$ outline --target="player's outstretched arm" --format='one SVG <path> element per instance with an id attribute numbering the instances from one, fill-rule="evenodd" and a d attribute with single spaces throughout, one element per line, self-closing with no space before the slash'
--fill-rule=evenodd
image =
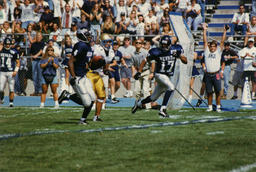
<path id="1" fill-rule="evenodd" d="M 202 24 L 203 28 L 203 36 L 204 48 L 205 50 L 208 46 L 207 35 L 207 27 L 208 27 L 206 23 L 204 23 Z"/>

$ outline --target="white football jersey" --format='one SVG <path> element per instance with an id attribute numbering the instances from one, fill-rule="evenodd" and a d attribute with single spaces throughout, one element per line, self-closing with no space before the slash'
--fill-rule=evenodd
<path id="1" fill-rule="evenodd" d="M 105 60 L 106 64 L 107 64 L 111 63 L 115 56 L 115 54 L 112 48 L 109 49 L 109 52 L 108 57 L 104 49 L 101 45 L 97 44 L 95 46 L 94 44 L 93 51 L 93 55 L 100 56 L 102 56 Z M 93 71 L 99 72 L 102 72 L 103 70 L 103 68 L 100 68 Z"/>

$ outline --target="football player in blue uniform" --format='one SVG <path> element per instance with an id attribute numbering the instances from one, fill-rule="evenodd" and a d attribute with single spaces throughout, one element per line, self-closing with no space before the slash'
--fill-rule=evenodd
<path id="1" fill-rule="evenodd" d="M 71 95 L 68 91 L 64 90 L 61 94 L 58 100 L 59 100 L 60 105 L 61 104 L 63 100 L 71 99 L 73 101 L 79 104 L 84 106 L 84 111 L 79 123 L 80 124 L 86 125 L 87 124 L 86 120 L 88 115 L 90 112 L 95 100 L 96 100 L 96 96 L 93 90 L 92 84 L 90 80 L 86 77 L 86 75 L 88 71 L 88 64 L 90 61 L 92 57 L 93 53 L 90 44 L 91 36 L 90 32 L 86 29 L 82 29 L 77 31 L 77 37 L 79 41 L 79 42 L 74 45 L 72 55 L 70 58 L 68 63 L 69 69 L 71 76 L 70 83 L 74 89 L 75 93 Z"/>
<path id="2" fill-rule="evenodd" d="M 13 107 L 14 94 L 15 76 L 17 75 L 19 68 L 20 65 L 19 56 L 18 52 L 14 49 L 11 48 L 12 40 L 11 38 L 7 37 L 4 39 L 4 43 L 3 48 L 0 52 L 0 104 L 4 103 L 3 102 L 4 96 L 4 89 L 7 81 L 9 85 L 9 106 L 12 107 Z"/>
<path id="3" fill-rule="evenodd" d="M 149 103 L 158 99 L 161 94 L 165 92 L 165 93 L 161 107 L 159 113 L 160 117 L 166 118 L 170 117 L 169 116 L 166 111 L 168 102 L 171 95 L 175 88 L 174 84 L 172 83 L 171 78 L 174 74 L 175 64 L 178 57 L 185 65 L 187 63 L 187 59 L 184 55 L 183 52 L 184 53 L 182 46 L 178 44 L 174 43 L 176 39 L 176 37 L 172 37 L 165 35 L 160 40 L 160 47 L 158 48 L 153 48 L 150 50 L 148 55 L 146 59 L 142 61 L 139 70 L 135 75 L 134 77 L 136 80 L 139 79 L 143 68 L 147 61 L 151 63 L 151 73 L 154 73 L 155 79 L 157 83 L 157 85 L 154 90 L 151 96 L 149 96 L 142 100 L 139 100 L 135 101 L 135 104 L 132 109 L 132 113 L 136 112 L 138 108 L 142 108 L 142 105 Z"/>

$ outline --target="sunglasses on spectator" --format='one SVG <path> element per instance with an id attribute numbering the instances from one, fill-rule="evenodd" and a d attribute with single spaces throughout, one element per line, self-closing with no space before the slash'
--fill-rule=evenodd
<path id="1" fill-rule="evenodd" d="M 48 49 L 48 51 L 54 51 L 54 49 Z"/>
<path id="2" fill-rule="evenodd" d="M 143 44 L 140 42 L 136 42 L 136 44 Z"/>

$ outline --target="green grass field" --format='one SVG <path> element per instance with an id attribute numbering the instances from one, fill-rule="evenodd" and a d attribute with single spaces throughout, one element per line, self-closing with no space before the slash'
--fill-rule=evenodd
<path id="1" fill-rule="evenodd" d="M 158 112 L 153 110 L 147 111 L 139 111 L 135 114 L 130 114 L 130 109 L 124 108 L 114 108 L 102 111 L 102 118 L 105 122 L 92 122 L 93 113 L 92 111 L 88 119 L 89 125 L 85 126 L 77 125 L 82 113 L 82 108 L 72 108 L 53 109 L 47 108 L 43 109 L 28 107 L 14 108 L 0 108 L 0 171 L 23 171 L 28 172 L 33 171 L 62 171 L 145 171 L 168 171 L 203 172 L 228 171 L 252 164 L 256 164 L 256 118 L 246 119 L 241 119 L 218 122 L 190 123 L 195 120 L 217 118 L 221 119 L 233 117 L 256 116 L 254 111 L 211 113 L 206 113 L 204 108 L 195 110 L 183 109 L 179 111 L 169 111 L 176 119 L 160 119 L 157 114 Z M 108 131 L 92 132 L 96 129 L 113 127 L 138 126 L 149 124 L 156 124 L 154 126 L 143 129 L 121 129 L 117 131 Z M 2 139 L 4 134 L 21 134 L 20 137 Z M 250 171 L 256 171 L 255 165 L 247 170 Z M 178 125 L 164 126 L 164 124 L 169 124 L 173 122 Z M 190 121 L 181 125 L 183 121 Z M 48 132 L 54 132 L 51 134 L 45 134 Z"/>

